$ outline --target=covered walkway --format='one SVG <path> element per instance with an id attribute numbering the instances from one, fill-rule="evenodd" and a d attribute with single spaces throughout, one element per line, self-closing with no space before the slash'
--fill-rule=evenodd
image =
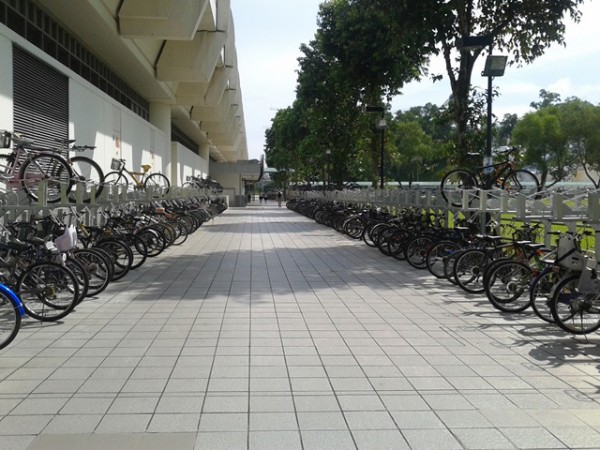
<path id="1" fill-rule="evenodd" d="M 530 314 L 511 316 L 498 314 L 483 298 L 466 296 L 463 292 L 401 262 L 383 257 L 379 252 L 272 203 L 231 210 L 203 226 L 181 247 L 173 247 L 107 289 L 99 298 L 87 301 L 60 324 L 40 324 L 27 319 L 16 341 L 0 352 L 0 446 L 3 450 L 166 449 L 174 450 L 211 449 L 419 449 L 600 448 L 600 338 L 576 339 L 559 332 Z"/>

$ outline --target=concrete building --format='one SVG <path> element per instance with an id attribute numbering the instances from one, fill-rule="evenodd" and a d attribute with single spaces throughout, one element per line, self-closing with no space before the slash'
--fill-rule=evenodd
<path id="1" fill-rule="evenodd" d="M 229 0 L 0 0 L 0 129 L 22 132 L 43 146 L 55 145 L 55 138 L 76 139 L 78 144 L 95 145 L 97 149 L 89 154 L 108 172 L 112 158 L 126 158 L 128 168 L 139 170 L 141 164 L 152 164 L 154 170 L 166 174 L 174 185 L 182 185 L 188 176 L 211 177 L 222 184 L 233 198 L 244 196 L 242 180 L 256 180 L 260 177 L 262 161 L 249 162 L 236 51 L 233 19 Z M 227 166 L 226 177 L 220 168 Z"/>

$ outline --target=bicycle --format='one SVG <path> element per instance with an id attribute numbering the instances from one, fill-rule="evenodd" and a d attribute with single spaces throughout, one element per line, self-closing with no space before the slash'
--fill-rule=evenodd
<path id="1" fill-rule="evenodd" d="M 528 195 L 539 192 L 540 184 L 535 174 L 525 169 L 516 169 L 515 160 L 519 150 L 515 147 L 510 147 L 507 151 L 497 152 L 505 158 L 502 162 L 476 167 L 475 171 L 461 168 L 455 169 L 445 174 L 440 183 L 441 194 L 445 201 L 455 207 L 461 207 L 463 203 L 463 189 L 476 189 L 489 190 L 495 187 L 511 193 L 521 193 Z"/>
<path id="2" fill-rule="evenodd" d="M 22 189 L 29 198 L 35 201 L 43 194 L 47 203 L 60 202 L 62 186 L 66 185 L 66 190 L 68 194 L 73 185 L 74 172 L 67 160 L 56 152 L 44 149 L 37 149 L 32 146 L 33 141 L 18 134 L 5 131 L 0 131 L 1 148 L 10 148 L 11 140 L 15 144 L 10 154 L 0 154 L 0 180 L 10 188 Z M 45 185 L 43 191 L 41 185 Z"/>
<path id="3" fill-rule="evenodd" d="M 142 172 L 130 170 L 125 167 L 126 159 L 118 159 L 112 158 L 111 171 L 105 175 L 105 184 L 120 185 L 129 186 L 129 177 L 135 185 L 133 189 L 144 190 L 150 187 L 154 188 L 155 195 L 160 196 L 164 196 L 169 192 L 170 182 L 166 176 L 160 173 L 149 173 L 152 165 L 142 164 Z"/>

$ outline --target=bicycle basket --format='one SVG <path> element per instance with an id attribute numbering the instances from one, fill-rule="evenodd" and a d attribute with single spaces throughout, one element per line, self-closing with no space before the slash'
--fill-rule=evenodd
<path id="1" fill-rule="evenodd" d="M 76 245 L 77 241 L 77 235 L 75 227 L 72 225 L 66 227 L 63 234 L 54 239 L 54 243 L 57 249 L 61 252 L 66 252 L 74 249 Z"/>
<path id="2" fill-rule="evenodd" d="M 558 240 L 558 246 L 556 260 L 558 265 L 565 268 L 578 271 L 584 270 L 585 262 L 585 257 L 578 251 L 574 236 L 567 234 L 561 234 Z"/>
<path id="3" fill-rule="evenodd" d="M 11 148 L 11 133 L 5 130 L 0 130 L 0 148 Z"/>
<path id="4" fill-rule="evenodd" d="M 112 158 L 111 165 L 111 170 L 115 170 L 116 171 L 121 169 L 124 164 L 122 160 L 114 158 Z"/>

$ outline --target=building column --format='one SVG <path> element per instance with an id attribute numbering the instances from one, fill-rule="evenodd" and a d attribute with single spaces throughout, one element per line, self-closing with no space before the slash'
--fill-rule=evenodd
<path id="1" fill-rule="evenodd" d="M 164 140 L 162 152 L 165 156 L 166 160 L 163 164 L 164 173 L 168 175 L 173 185 L 177 185 L 177 166 L 178 164 L 176 152 L 172 152 L 171 145 L 171 106 L 166 103 L 158 103 L 156 102 L 149 105 L 149 122 L 164 133 Z M 160 145 L 157 141 L 156 146 Z"/>

